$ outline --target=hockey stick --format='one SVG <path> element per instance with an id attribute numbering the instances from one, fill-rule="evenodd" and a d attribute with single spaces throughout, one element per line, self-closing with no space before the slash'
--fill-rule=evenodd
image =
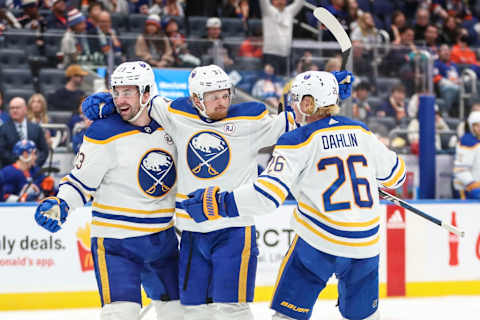
<path id="1" fill-rule="evenodd" d="M 429 221 L 434 223 L 443 228 L 463 238 L 466 232 L 460 230 L 456 227 L 432 216 L 412 206 L 405 201 L 394 196 L 386 192 L 379 188 L 379 193 L 382 198 L 390 201 L 397 205 L 402 207 L 420 216 Z"/>
<path id="2" fill-rule="evenodd" d="M 349 57 L 352 45 L 351 41 L 344 29 L 340 23 L 329 11 L 322 7 L 319 7 L 314 10 L 313 14 L 317 20 L 323 24 L 333 35 L 339 44 L 341 48 L 342 54 L 342 61 L 340 70 L 344 70 Z"/>

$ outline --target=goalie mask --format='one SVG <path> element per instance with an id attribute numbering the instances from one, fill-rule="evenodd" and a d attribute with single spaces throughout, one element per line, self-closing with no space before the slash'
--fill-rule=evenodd
<path id="1" fill-rule="evenodd" d="M 204 103 L 204 93 L 227 89 L 230 91 L 230 103 L 231 103 L 233 95 L 232 83 L 229 77 L 225 72 L 225 71 L 216 65 L 210 65 L 208 66 L 195 67 L 190 74 L 188 80 L 189 91 L 190 97 L 196 96 L 199 100 L 201 106 L 194 105 L 201 115 L 206 118 L 209 118 L 206 112 L 206 107 Z"/>
<path id="2" fill-rule="evenodd" d="M 25 140 L 25 139 L 17 142 L 14 146 L 13 151 L 14 155 L 18 157 L 21 161 L 28 162 L 33 159 L 32 158 L 33 154 L 36 150 L 36 146 L 34 142 L 30 140 Z M 23 157 L 24 152 L 28 152 L 28 154 L 27 158 Z"/>
<path id="3" fill-rule="evenodd" d="M 131 119 L 127 121 L 132 122 L 136 121 L 142 112 L 152 99 L 157 93 L 157 89 L 154 74 L 152 68 L 148 63 L 141 61 L 136 61 L 134 62 L 126 62 L 119 65 L 114 71 L 111 77 L 111 85 L 112 91 L 117 86 L 125 86 L 129 85 L 136 86 L 139 92 L 139 98 L 140 108 L 136 115 Z M 142 99 L 145 92 L 149 92 L 150 94 L 148 101 L 146 103 L 142 103 Z"/>

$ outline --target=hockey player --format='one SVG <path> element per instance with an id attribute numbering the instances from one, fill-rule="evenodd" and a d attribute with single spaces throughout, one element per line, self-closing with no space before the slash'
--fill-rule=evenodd
<path id="1" fill-rule="evenodd" d="M 179 151 L 178 172 L 180 173 L 177 197 L 178 204 L 187 198 L 187 194 L 200 187 L 219 185 L 223 188 L 230 190 L 245 182 L 253 182 L 257 175 L 256 157 L 259 149 L 273 145 L 281 134 L 295 127 L 292 113 L 284 113 L 274 117 L 269 116 L 264 104 L 253 102 L 231 105 L 233 90 L 230 78 L 221 68 L 215 65 L 196 67 L 189 76 L 188 82 L 190 97 L 177 99 L 171 103 L 160 97 L 154 99 L 150 109 L 150 116 L 161 123 L 174 140 Z M 232 319 L 247 320 L 254 319 L 247 303 L 253 301 L 253 296 L 258 250 L 256 245 L 254 221 L 253 217 L 237 217 L 231 220 L 213 221 L 197 224 L 180 205 L 176 206 L 176 224 L 182 231 L 180 250 L 180 300 L 185 307 L 185 319 Z M 95 105 L 84 104 L 84 113 L 91 119 L 109 113 L 109 105 L 105 104 L 101 110 Z"/>
<path id="2" fill-rule="evenodd" d="M 148 64 L 141 62 L 126 62 L 117 67 L 111 77 L 111 94 L 101 93 L 89 99 L 103 97 L 117 109 L 118 113 L 106 119 L 95 122 L 87 129 L 83 143 L 78 153 L 71 173 L 62 179 L 57 197 L 46 198 L 37 208 L 35 218 L 38 224 L 52 232 L 58 231 L 65 222 L 69 212 L 82 206 L 92 198 L 91 251 L 93 256 L 97 283 L 102 305 L 101 320 L 127 320 L 138 319 L 141 303 L 141 285 L 152 300 L 157 314 L 157 319 L 174 320 L 184 319 L 179 302 L 178 283 L 178 242 L 173 227 L 173 215 L 175 210 L 176 176 L 176 150 L 171 138 L 158 123 L 150 118 L 146 108 L 157 91 L 152 69 Z"/>
<path id="3" fill-rule="evenodd" d="M 45 176 L 40 168 L 35 165 L 37 157 L 36 151 L 37 151 L 35 143 L 30 140 L 21 140 L 14 144 L 13 153 L 18 159 L 13 164 L 5 167 L 0 170 L 0 189 L 1 201 L 10 202 L 14 202 L 37 201 L 43 195 L 50 195 L 54 190 L 54 179 L 50 176 Z"/>
<path id="4" fill-rule="evenodd" d="M 480 199 L 480 111 L 472 111 L 467 120 L 470 131 L 462 136 L 456 148 L 456 152 L 454 164 L 454 188 L 459 191 L 461 199 Z"/>
<path id="5" fill-rule="evenodd" d="M 333 273 L 338 277 L 339 309 L 344 319 L 378 319 L 378 292 L 379 228 L 380 219 L 377 183 L 389 188 L 395 188 L 402 184 L 405 178 L 405 164 L 395 153 L 387 149 L 363 123 L 337 115 L 338 85 L 334 76 L 328 72 L 310 71 L 297 76 L 292 86 L 293 105 L 298 118 L 305 125 L 280 137 L 274 149 L 273 157 L 265 171 L 252 183 L 245 184 L 230 192 L 220 192 L 218 187 L 197 190 L 189 195 L 190 199 L 183 201 L 183 206 L 195 221 L 205 223 L 222 221 L 221 216 L 235 219 L 273 212 L 285 199 L 290 190 L 298 201 L 292 219 L 296 235 L 280 267 L 271 308 L 275 310 L 274 319 L 309 319 L 316 299 Z"/>

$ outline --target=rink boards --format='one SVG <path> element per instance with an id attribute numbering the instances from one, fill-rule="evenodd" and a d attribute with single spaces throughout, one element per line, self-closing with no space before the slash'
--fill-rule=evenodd
<path id="1" fill-rule="evenodd" d="M 466 233 L 465 237 L 460 239 L 441 228 L 395 206 L 382 204 L 382 250 L 380 262 L 380 296 L 403 296 L 407 297 L 480 294 L 480 202 L 438 201 L 415 201 L 411 202 L 422 210 L 450 223 L 454 223 Z M 75 308 L 98 306 L 99 302 L 93 270 L 89 236 L 90 207 L 80 209 L 72 213 L 61 231 L 51 234 L 36 225 L 33 218 L 35 207 L 30 205 L 2 205 L 0 209 L 2 219 L 0 235 L 0 310 Z M 290 203 L 279 208 L 274 215 L 264 216 L 257 219 L 257 242 L 260 251 L 255 296 L 256 301 L 268 301 L 271 297 L 279 265 L 294 235 L 289 223 L 294 204 Z M 336 280 L 332 278 L 320 298 L 336 299 Z"/>

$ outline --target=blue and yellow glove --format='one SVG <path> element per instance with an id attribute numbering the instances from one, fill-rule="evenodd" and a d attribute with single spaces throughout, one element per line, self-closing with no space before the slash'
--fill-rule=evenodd
<path id="1" fill-rule="evenodd" d="M 40 203 L 36 210 L 35 215 L 35 219 L 38 225 L 53 233 L 61 229 L 61 225 L 65 222 L 68 215 L 69 207 L 65 201 L 59 198 L 55 197 L 48 197 Z"/>
<path id="2" fill-rule="evenodd" d="M 231 192 L 219 192 L 219 187 L 210 187 L 203 189 L 198 189 L 188 195 L 189 199 L 182 201 L 182 206 L 197 223 L 209 220 L 215 220 L 224 217 L 235 217 L 239 215 L 233 195 Z"/>
<path id="3" fill-rule="evenodd" d="M 82 106 L 82 112 L 87 118 L 91 120 L 95 120 L 107 117 L 115 112 L 115 106 L 112 95 L 107 92 L 100 92 L 89 96 L 83 101 Z"/>
<path id="4" fill-rule="evenodd" d="M 341 100 L 343 100 L 351 96 L 352 89 L 352 85 L 355 79 L 352 73 L 348 71 L 344 70 L 342 71 L 333 71 L 332 73 L 335 77 L 339 85 L 339 96 Z"/>

